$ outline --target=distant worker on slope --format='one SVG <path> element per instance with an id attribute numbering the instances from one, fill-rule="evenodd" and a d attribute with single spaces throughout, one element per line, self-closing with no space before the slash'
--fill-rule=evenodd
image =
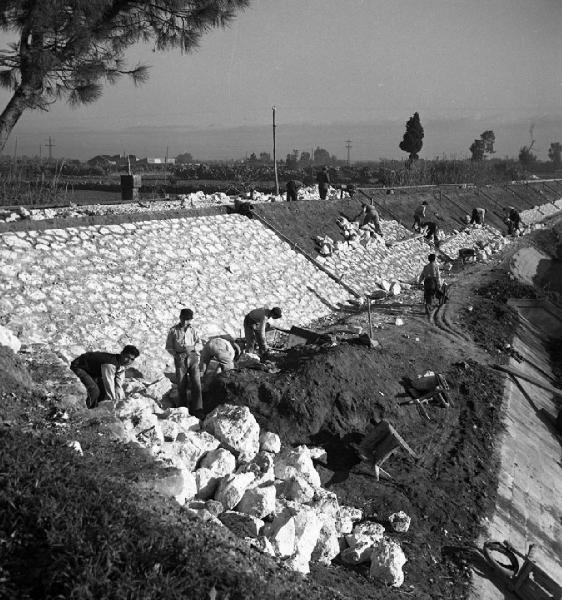
<path id="1" fill-rule="evenodd" d="M 300 187 L 300 182 L 290 179 L 292 180 L 287 181 L 286 186 L 286 198 L 287 202 L 294 201 L 298 201 L 298 190 Z"/>
<path id="2" fill-rule="evenodd" d="M 477 225 L 484 225 L 486 210 L 483 208 L 473 208 L 471 215 L 470 224 Z"/>
<path id="3" fill-rule="evenodd" d="M 257 343 L 262 357 L 267 356 L 268 348 L 265 336 L 266 326 L 268 318 L 277 319 L 281 318 L 282 314 L 281 308 L 275 307 L 271 309 L 264 307 L 252 310 L 244 317 L 245 350 L 248 354 L 254 352 L 256 343 Z"/>
<path id="4" fill-rule="evenodd" d="M 508 227 L 508 235 L 515 236 L 520 229 L 521 225 L 521 219 L 520 214 L 512 205 L 508 209 L 508 215 L 505 221 Z"/>
<path id="5" fill-rule="evenodd" d="M 433 299 L 441 288 L 441 276 L 438 264 L 436 262 L 436 255 L 432 253 L 428 255 L 428 262 L 424 267 L 419 278 L 419 283 L 424 285 L 424 302 L 426 315 L 429 317 L 431 307 Z"/>
<path id="6" fill-rule="evenodd" d="M 114 403 L 124 399 L 124 392 L 122 387 L 125 377 L 126 368 L 131 365 L 141 352 L 133 345 L 126 345 L 119 354 L 100 351 L 87 352 L 79 356 L 72 361 L 70 367 L 86 388 L 87 392 L 86 404 L 88 408 L 95 408 L 100 401 L 109 400 Z"/>
<path id="7" fill-rule="evenodd" d="M 428 205 L 427 201 L 423 201 L 416 209 L 414 213 L 414 220 L 413 229 L 418 232 L 421 230 L 421 225 L 422 221 L 426 216 L 426 208 Z"/>
<path id="8" fill-rule="evenodd" d="M 324 166 L 317 176 L 317 180 L 319 192 L 320 199 L 325 200 L 327 196 L 329 187 L 331 182 L 327 166 Z"/>
<path id="9" fill-rule="evenodd" d="M 380 219 L 379 214 L 375 207 L 367 204 L 363 204 L 361 212 L 354 218 L 354 221 L 358 221 L 359 225 L 359 228 L 372 228 L 378 235 L 383 236 L 382 230 L 380 224 Z"/>
<path id="10" fill-rule="evenodd" d="M 200 417 L 203 409 L 199 364 L 201 351 L 203 346 L 199 333 L 192 325 L 193 317 L 193 310 L 185 308 L 180 310 L 179 322 L 170 329 L 167 336 L 165 348 L 174 359 L 179 406 L 188 407 L 194 416 Z M 189 384 L 191 391 L 191 407 L 188 406 L 187 390 Z"/>

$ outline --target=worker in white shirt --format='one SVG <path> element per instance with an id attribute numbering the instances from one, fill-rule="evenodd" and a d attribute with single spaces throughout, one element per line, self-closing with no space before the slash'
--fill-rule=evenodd
<path id="1" fill-rule="evenodd" d="M 428 255 L 428 262 L 424 267 L 419 278 L 419 283 L 424 285 L 424 299 L 426 315 L 429 317 L 432 303 L 437 291 L 440 290 L 442 282 L 439 267 L 436 261 L 436 255 L 432 253 Z"/>
<path id="2" fill-rule="evenodd" d="M 192 309 L 181 309 L 179 317 L 179 322 L 168 331 L 165 349 L 173 356 L 176 374 L 176 382 L 178 390 L 179 406 L 184 406 L 189 408 L 193 416 L 202 417 L 203 409 L 202 394 L 199 365 L 201 351 L 203 346 L 199 332 L 192 326 L 193 314 Z M 187 393 L 188 385 L 191 390 L 191 407 L 188 407 Z"/>

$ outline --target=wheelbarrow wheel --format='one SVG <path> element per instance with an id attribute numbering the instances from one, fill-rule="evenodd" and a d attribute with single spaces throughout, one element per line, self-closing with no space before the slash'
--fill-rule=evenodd
<path id="1" fill-rule="evenodd" d="M 488 562 L 493 568 L 510 577 L 515 576 L 519 570 L 519 563 L 516 555 L 501 542 L 493 541 L 484 542 L 483 548 L 483 552 Z"/>

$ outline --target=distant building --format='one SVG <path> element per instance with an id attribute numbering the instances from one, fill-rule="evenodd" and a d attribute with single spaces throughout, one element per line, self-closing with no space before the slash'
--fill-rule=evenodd
<path id="1" fill-rule="evenodd" d="M 152 166 L 156 166 L 175 165 L 177 159 L 173 158 L 168 158 L 150 157 L 139 159 L 138 164 L 141 165 Z"/>

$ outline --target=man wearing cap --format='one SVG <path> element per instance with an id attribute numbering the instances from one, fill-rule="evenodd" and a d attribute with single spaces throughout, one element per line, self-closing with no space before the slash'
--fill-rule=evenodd
<path id="1" fill-rule="evenodd" d="M 264 307 L 252 310 L 244 317 L 245 350 L 248 354 L 254 352 L 256 343 L 257 343 L 262 357 L 268 353 L 268 348 L 265 336 L 266 327 L 266 323 L 269 318 L 278 319 L 283 315 L 280 307 L 274 307 L 271 309 Z"/>
<path id="2" fill-rule="evenodd" d="M 317 176 L 317 180 L 319 192 L 320 199 L 325 200 L 327 196 L 330 183 L 330 179 L 328 169 L 325 165 Z"/>
<path id="3" fill-rule="evenodd" d="M 119 354 L 98 351 L 85 353 L 72 360 L 70 367 L 86 388 L 87 392 L 86 404 L 88 408 L 95 408 L 100 401 L 109 400 L 114 403 L 124 399 L 123 385 L 126 370 L 140 354 L 138 349 L 131 345 L 126 345 Z"/>
<path id="4" fill-rule="evenodd" d="M 203 346 L 198 331 L 192 326 L 193 314 L 192 309 L 181 309 L 179 317 L 179 323 L 175 325 L 169 330 L 165 348 L 174 359 L 179 405 L 189 408 L 195 416 L 199 416 L 203 409 L 199 364 L 201 351 Z M 188 407 L 187 392 L 189 384 L 191 389 L 191 407 Z"/>

